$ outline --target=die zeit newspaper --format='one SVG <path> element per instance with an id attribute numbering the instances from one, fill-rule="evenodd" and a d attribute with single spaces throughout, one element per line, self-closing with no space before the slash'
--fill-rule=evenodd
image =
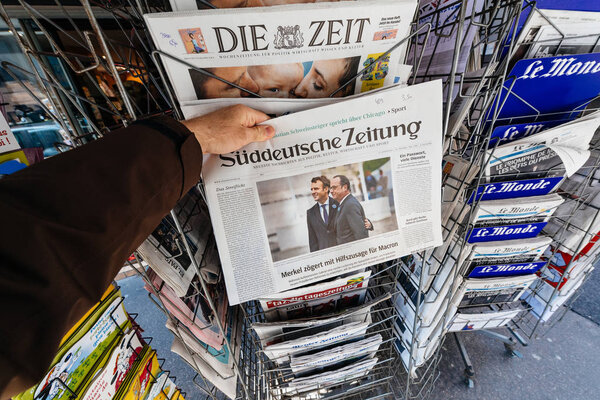
<path id="1" fill-rule="evenodd" d="M 220 255 L 230 303 L 236 304 L 358 270 L 362 268 L 442 244 L 440 217 L 441 202 L 442 126 L 441 80 L 404 88 L 394 87 L 358 98 L 269 120 L 276 131 L 275 137 L 267 142 L 254 143 L 232 153 L 208 157 L 202 169 L 210 214 Z"/>
<path id="2" fill-rule="evenodd" d="M 226 9 L 146 14 L 145 18 L 156 47 L 164 53 L 162 60 L 179 102 L 218 98 L 237 98 L 245 96 L 287 98 L 307 98 L 342 97 L 396 84 L 406 52 L 408 40 L 373 65 L 373 62 L 409 35 L 411 22 L 416 9 L 416 0 L 365 0 L 358 2 L 345 2 L 285 5 L 268 7 Z M 212 78 L 191 67 L 207 69 L 210 73 L 235 85 Z M 371 66 L 353 82 L 347 85 L 361 69 Z"/>

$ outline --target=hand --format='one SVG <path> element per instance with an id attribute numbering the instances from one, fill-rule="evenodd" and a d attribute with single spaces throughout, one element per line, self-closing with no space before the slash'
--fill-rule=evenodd
<path id="1" fill-rule="evenodd" d="M 368 219 L 366 218 L 364 219 L 365 229 L 369 230 L 373 230 L 373 227 L 371 221 Z"/>
<path id="2" fill-rule="evenodd" d="M 182 122 L 195 136 L 201 146 L 203 153 L 222 154 L 233 152 L 250 143 L 255 142 L 265 141 L 272 138 L 275 133 L 274 127 L 267 125 L 257 125 L 269 119 L 266 114 L 243 105 L 234 105 L 213 112 L 205 115 Z"/>

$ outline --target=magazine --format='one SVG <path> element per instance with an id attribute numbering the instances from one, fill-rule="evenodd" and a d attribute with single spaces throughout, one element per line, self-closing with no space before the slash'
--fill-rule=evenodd
<path id="1" fill-rule="evenodd" d="M 111 398 L 115 400 L 137 400 L 142 399 L 149 400 L 146 396 L 148 395 L 157 375 L 160 373 L 160 367 L 156 352 L 148 347 L 145 348 L 148 350 L 141 354 L 137 366 L 133 367 L 128 375 L 127 379 L 121 386 L 115 397 Z M 112 399 L 109 397 L 104 397 L 106 399 Z"/>
<path id="2" fill-rule="evenodd" d="M 365 272 L 355 274 L 342 278 L 324 282 L 288 291 L 275 295 L 264 297 L 259 300 L 267 321 L 287 320 L 320 316 L 339 310 L 360 305 L 364 300 L 371 272 L 368 268 Z"/>
<path id="3" fill-rule="evenodd" d="M 166 54 L 161 57 L 179 102 L 210 98 L 255 96 L 260 97 L 341 97 L 391 85 L 398 74 L 397 70 L 406 53 L 407 42 L 400 42 L 408 35 L 416 6 L 416 0 L 366 0 L 330 3 L 298 4 L 255 8 L 215 9 L 174 13 L 153 13 L 143 15 L 156 47 Z M 396 43 L 399 47 L 374 64 L 375 60 L 393 48 Z M 365 67 L 369 67 L 356 81 L 351 80 Z M 207 69 L 202 72 L 191 67 Z M 336 15 L 334 20 L 326 16 Z"/>
<path id="4" fill-rule="evenodd" d="M 61 346 L 54 359 L 48 372 L 35 389 L 32 397 L 37 398 L 42 392 L 46 392 L 45 399 L 68 400 L 71 396 L 71 392 L 62 385 L 59 380 L 71 390 L 77 394 L 84 390 L 93 371 L 97 369 L 119 339 L 119 333 L 129 322 L 127 314 L 123 306 L 123 301 L 119 292 L 115 291 L 95 310 Z"/>
<path id="5" fill-rule="evenodd" d="M 270 142 L 255 143 L 235 152 L 208 158 L 203 168 L 207 198 L 231 305 L 353 271 L 441 244 L 440 209 L 441 151 L 441 81 L 433 81 L 405 88 L 393 88 L 357 99 L 270 120 L 277 133 Z M 329 203 L 327 221 L 318 204 Z M 321 191 L 311 193 L 312 184 Z"/>
<path id="6" fill-rule="evenodd" d="M 235 373 L 233 359 L 238 360 L 241 347 L 241 335 L 242 331 L 240 321 L 238 320 L 239 316 L 236 312 L 232 311 L 228 313 L 229 317 L 228 323 L 225 329 L 228 340 L 233 349 L 233 354 L 226 345 L 219 350 L 205 344 L 198 339 L 185 327 L 175 325 L 167 319 L 166 326 L 173 334 L 181 339 L 190 349 L 194 354 L 204 360 L 220 377 L 225 378 L 232 377 Z"/>
<path id="7" fill-rule="evenodd" d="M 169 371 L 159 371 L 155 377 L 156 381 L 151 387 L 146 400 L 170 400 L 175 393 L 177 389 L 175 384 L 169 377 Z"/>
<path id="8" fill-rule="evenodd" d="M 16 138 L 12 132 L 8 123 L 4 117 L 4 113 L 0 112 L 0 154 L 12 151 L 18 150 L 21 148 Z"/>
<path id="9" fill-rule="evenodd" d="M 153 271 L 149 271 L 149 278 L 166 308 L 200 340 L 216 349 L 220 350 L 223 345 L 223 338 L 214 318 L 220 318 L 223 325 L 225 325 L 227 314 L 227 299 L 222 290 L 214 285 L 209 286 L 213 292 L 206 295 L 212 296 L 217 308 L 218 315 L 214 316 L 206 300 L 202 294 L 197 288 L 198 283 L 191 285 L 189 293 L 185 296 L 181 298 L 175 294 L 173 290 L 162 281 Z M 145 288 L 151 293 L 153 293 L 152 289 L 147 282 Z"/>
<path id="10" fill-rule="evenodd" d="M 237 375 L 224 378 L 219 375 L 203 358 L 195 354 L 192 355 L 186 348 L 183 342 L 175 335 L 173 341 L 171 348 L 171 351 L 181 356 L 193 369 L 199 373 L 230 399 L 236 399 L 237 387 Z"/>
<path id="11" fill-rule="evenodd" d="M 112 353 L 100 370 L 95 373 L 93 378 L 87 387 L 85 392 L 81 397 L 82 400 L 108 400 L 114 397 L 126 379 L 135 362 L 139 362 L 147 350 L 137 336 L 136 332 L 130 325 L 125 327 L 123 331 L 124 335 L 112 350 Z"/>

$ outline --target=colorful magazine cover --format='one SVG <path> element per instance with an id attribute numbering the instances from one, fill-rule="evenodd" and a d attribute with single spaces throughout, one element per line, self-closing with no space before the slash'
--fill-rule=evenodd
<path id="1" fill-rule="evenodd" d="M 24 397 L 20 400 L 41 399 L 48 400 L 53 399 L 68 400 L 72 395 L 58 380 L 62 381 L 72 392 L 79 393 L 85 389 L 87 383 L 91 377 L 92 372 L 98 368 L 99 364 L 110 350 L 118 336 L 120 331 L 128 322 L 128 316 L 123 306 L 123 300 L 119 292 L 115 291 L 89 317 L 72 335 L 60 348 L 49 371 L 37 386 L 34 392 L 29 396 Z"/>
<path id="2" fill-rule="evenodd" d="M 145 351 L 144 344 L 141 342 L 131 324 L 128 324 L 123 330 L 123 335 L 113 349 L 109 357 L 106 357 L 103 364 L 94 375 L 81 399 L 84 400 L 107 400 L 112 399 L 119 390 L 121 386 L 127 379 L 130 371 L 141 358 L 144 351 Z"/>

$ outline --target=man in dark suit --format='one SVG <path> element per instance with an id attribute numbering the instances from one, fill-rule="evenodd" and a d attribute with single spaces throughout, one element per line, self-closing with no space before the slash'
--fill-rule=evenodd
<path id="1" fill-rule="evenodd" d="M 311 195 L 317 203 L 307 210 L 307 224 L 309 236 L 309 242 L 310 252 L 321 250 L 336 245 L 336 239 L 334 229 L 334 225 L 338 206 L 338 202 L 329 196 L 330 182 L 328 178 L 324 176 L 320 176 L 311 178 Z"/>
<path id="2" fill-rule="evenodd" d="M 365 225 L 365 216 L 363 208 L 357 199 L 350 193 L 350 183 L 348 178 L 343 175 L 335 175 L 331 181 L 330 187 L 331 195 L 339 204 L 335 222 L 336 244 L 338 245 L 369 237 L 368 231 Z"/>

